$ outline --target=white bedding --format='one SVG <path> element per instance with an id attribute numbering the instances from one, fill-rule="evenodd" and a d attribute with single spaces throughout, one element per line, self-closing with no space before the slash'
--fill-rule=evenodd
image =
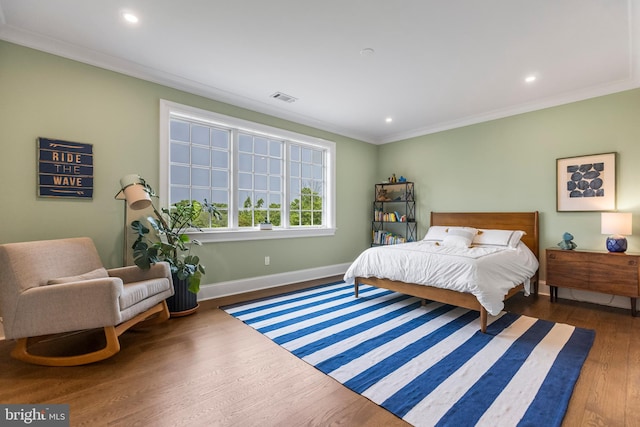
<path id="1" fill-rule="evenodd" d="M 490 246 L 475 246 L 470 248 L 448 247 L 425 241 L 418 241 L 404 244 L 372 247 L 360 254 L 347 271 L 344 277 L 345 282 L 353 284 L 356 277 L 373 277 L 431 286 L 474 294 L 480 303 L 491 315 L 497 315 L 504 307 L 503 300 L 505 293 L 523 282 L 527 296 L 530 290 L 530 279 L 538 269 L 539 263 L 535 256 L 525 244 L 520 242 L 516 249 Z"/>

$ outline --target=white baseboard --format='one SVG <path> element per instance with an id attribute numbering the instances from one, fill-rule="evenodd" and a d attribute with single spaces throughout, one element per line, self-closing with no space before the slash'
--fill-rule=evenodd
<path id="1" fill-rule="evenodd" d="M 290 272 L 249 278 L 212 284 L 202 285 L 198 294 L 199 301 L 239 294 L 311 280 L 338 275 L 343 275 L 347 270 L 351 263 L 346 263 Z"/>

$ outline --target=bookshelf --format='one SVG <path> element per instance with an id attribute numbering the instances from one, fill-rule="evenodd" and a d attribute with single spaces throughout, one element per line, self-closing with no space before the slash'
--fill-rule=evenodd
<path id="1" fill-rule="evenodd" d="M 414 182 L 398 182 L 394 183 L 383 183 L 375 184 L 372 219 L 372 241 L 371 246 L 377 246 L 395 244 L 416 241 L 417 229 L 414 186 Z"/>

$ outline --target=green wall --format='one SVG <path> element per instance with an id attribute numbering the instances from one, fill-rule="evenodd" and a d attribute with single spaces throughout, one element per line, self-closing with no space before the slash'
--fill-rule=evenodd
<path id="1" fill-rule="evenodd" d="M 628 238 L 629 251 L 640 252 L 640 109 L 640 90 L 633 90 L 597 98 L 396 142 L 382 146 L 379 153 L 379 179 L 394 173 L 415 181 L 420 235 L 425 235 L 430 211 L 539 211 L 541 224 L 541 248 L 556 246 L 565 231 L 572 233 L 579 249 L 591 249 L 604 250 L 606 237 L 600 234 L 600 214 L 596 212 L 556 212 L 556 158 L 612 152 L 617 152 L 617 210 L 633 213 L 634 235 Z"/>
<path id="2" fill-rule="evenodd" d="M 197 250 L 208 270 L 203 283 L 216 283 L 350 262 L 369 243 L 371 191 L 367 191 L 374 181 L 378 147 L 366 143 L 275 118 L 70 60 L 0 41 L 0 143 L 2 154 L 0 173 L 0 243 L 90 235 L 94 240 L 106 267 L 121 266 L 124 222 L 122 201 L 114 200 L 121 175 L 138 172 L 157 188 L 159 169 L 159 100 L 165 99 L 334 141 L 337 154 L 337 234 L 331 237 L 307 238 L 207 244 Z M 38 198 L 36 191 L 36 137 L 44 137 L 94 144 L 94 197 L 91 201 Z M 272 259 L 269 266 L 263 265 L 266 254 Z M 355 170 L 354 165 L 365 165 Z"/>
<path id="3" fill-rule="evenodd" d="M 581 249 L 603 249 L 605 236 L 600 235 L 599 212 L 558 213 L 555 209 L 555 170 L 557 158 L 617 151 L 618 210 L 634 212 L 634 235 L 628 238 L 630 251 L 640 251 L 640 168 L 635 166 L 640 158 L 640 90 L 634 90 L 387 144 L 376 146 L 219 102 L 5 42 L 0 42 L 0 144 L 3 152 L 0 173 L 0 243 L 86 235 L 93 238 L 108 268 L 122 264 L 123 202 L 114 200 L 121 175 L 138 172 L 157 188 L 159 155 L 159 99 L 165 99 L 334 141 L 337 147 L 337 234 L 330 237 L 205 244 L 199 251 L 208 270 L 204 283 L 222 282 L 350 262 L 369 242 L 372 186 L 391 174 L 403 175 L 416 183 L 420 237 L 426 231 L 430 211 L 479 211 L 538 210 L 541 215 L 541 248 L 557 245 L 564 231 L 570 231 Z M 40 136 L 94 144 L 95 190 L 92 201 L 47 199 L 36 197 L 36 152 L 35 139 Z M 264 255 L 271 256 L 271 266 L 264 266 Z"/>

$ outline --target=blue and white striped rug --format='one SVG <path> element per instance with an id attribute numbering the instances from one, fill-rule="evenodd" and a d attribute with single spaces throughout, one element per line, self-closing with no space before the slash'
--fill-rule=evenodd
<path id="1" fill-rule="evenodd" d="M 493 426 L 560 426 L 577 378 L 594 340 L 594 331 L 509 313 L 491 318 L 486 334 L 479 332 L 479 313 L 433 302 L 424 305 L 416 298 L 361 284 L 359 298 L 354 297 L 353 286 L 339 282 L 239 305 L 224 307 L 225 311 L 249 325 L 292 353 L 343 384 L 415 426 L 451 425 L 456 426 L 486 425 Z"/>

